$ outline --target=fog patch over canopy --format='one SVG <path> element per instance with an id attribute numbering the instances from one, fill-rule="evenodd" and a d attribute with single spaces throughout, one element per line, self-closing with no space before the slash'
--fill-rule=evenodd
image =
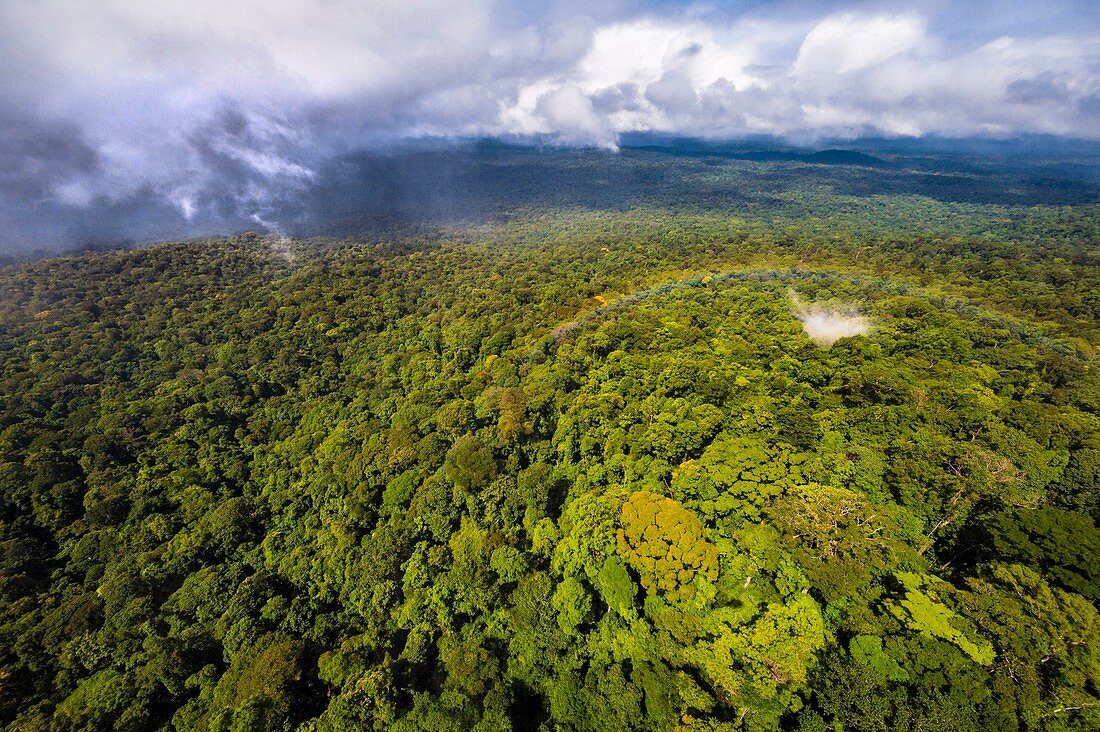
<path id="1" fill-rule="evenodd" d="M 867 334 L 874 327 L 871 319 L 863 315 L 853 306 L 839 306 L 820 303 L 806 303 L 793 291 L 789 296 L 793 315 L 800 321 L 806 334 L 814 343 L 823 348 L 829 348 L 840 339 Z"/>

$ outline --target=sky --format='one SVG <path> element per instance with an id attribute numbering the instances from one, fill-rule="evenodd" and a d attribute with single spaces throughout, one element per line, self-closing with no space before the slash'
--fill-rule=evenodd
<path id="1" fill-rule="evenodd" d="M 353 150 L 383 148 L 416 139 L 533 138 L 552 144 L 616 149 L 624 132 L 648 132 L 727 139 L 768 134 L 799 143 L 865 137 L 1010 137 L 1035 134 L 1100 139 L 1100 2 L 1085 0 L 946 2 L 839 2 L 831 0 L 692 2 L 633 1 L 351 0 L 0 0 L 0 224 L 31 240 L 53 237 L 46 220 L 34 227 L 34 213 L 95 206 L 148 207 L 189 221 L 229 202 L 263 225 L 266 200 L 311 186 L 323 162 Z"/>

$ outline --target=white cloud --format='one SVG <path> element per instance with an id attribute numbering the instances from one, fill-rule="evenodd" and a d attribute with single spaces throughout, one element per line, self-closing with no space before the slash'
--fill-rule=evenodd
<path id="1" fill-rule="evenodd" d="M 653 10 L 628 2 L 611 8 L 561 3 L 530 7 L 531 17 L 495 0 L 202 0 L 179 3 L 115 0 L 94 2 L 0 0 L 0 65 L 19 72 L 0 75 L 0 123 L 18 131 L 17 138 L 0 128 L 0 160 L 5 161 L 4 189 L 78 205 L 100 196 L 118 200 L 152 189 L 188 217 L 201 215 L 213 198 L 232 199 L 249 214 L 262 211 L 268 199 L 307 184 L 317 163 L 341 151 L 414 136 L 545 135 L 566 143 L 614 147 L 618 134 L 641 129 L 711 137 L 761 133 L 788 136 L 1054 134 L 1100 138 L 1100 23 L 1072 16 L 1053 29 L 1048 10 L 1038 31 L 1023 20 L 997 38 L 983 36 L 983 24 L 1000 18 L 997 4 L 937 23 L 937 15 L 869 10 L 856 2 L 839 12 L 822 14 L 813 3 L 787 3 L 740 14 L 698 6 L 688 11 Z M 54 142 L 59 130 L 70 130 L 68 142 L 47 155 L 31 138 L 35 129 Z M 942 31 L 962 18 L 971 26 Z"/>
<path id="2" fill-rule="evenodd" d="M 546 123 L 544 130 L 557 133 L 567 142 L 588 143 L 610 148 L 616 148 L 615 136 L 606 120 L 595 112 L 591 99 L 576 85 L 567 85 L 547 92 L 539 97 L 535 108 L 536 112 Z"/>
<path id="3" fill-rule="evenodd" d="M 801 322 L 809 338 L 818 345 L 825 348 L 831 347 L 837 341 L 843 338 L 866 334 L 872 328 L 869 320 L 857 314 L 856 315 L 819 310 L 799 314 L 798 318 Z"/>
<path id="4" fill-rule="evenodd" d="M 1031 132 L 1094 137 L 1100 135 L 1095 99 L 1100 78 L 1100 35 L 1094 32 L 1054 37 L 982 40 L 968 46 L 954 37 L 950 43 L 931 32 L 928 20 L 909 13 L 892 14 L 845 11 L 804 24 L 739 18 L 722 27 L 693 19 L 650 19 L 608 25 L 596 31 L 589 50 L 576 65 L 527 81 L 517 93 L 515 104 L 504 104 L 503 125 L 520 132 L 547 130 L 530 120 L 531 99 L 569 83 L 599 102 L 596 108 L 615 132 L 647 130 L 706 136 L 725 136 L 757 133 L 800 137 L 882 135 L 1007 135 Z M 1020 79 L 1043 78 L 1042 95 L 1037 82 L 1023 95 Z"/>
<path id="5" fill-rule="evenodd" d="M 882 63 L 890 58 L 916 50 L 928 50 L 924 22 L 917 17 L 902 15 L 897 16 L 881 15 L 863 16 L 851 13 L 844 13 L 826 18 L 816 25 L 805 37 L 792 68 L 796 75 L 820 73 L 846 73 L 862 70 Z"/>
<path id="6" fill-rule="evenodd" d="M 575 70 L 578 80 L 591 92 L 604 87 L 625 83 L 644 84 L 651 82 L 661 75 L 670 50 L 679 39 L 679 45 L 686 45 L 686 39 L 691 35 L 691 29 L 671 24 L 644 21 L 606 26 L 595 33 L 591 46 Z"/>
<path id="7" fill-rule="evenodd" d="M 853 308 L 839 308 L 816 303 L 805 303 L 792 291 L 789 295 L 793 316 L 800 321 L 808 337 L 819 346 L 827 349 L 843 338 L 864 335 L 873 329 L 873 322 Z"/>

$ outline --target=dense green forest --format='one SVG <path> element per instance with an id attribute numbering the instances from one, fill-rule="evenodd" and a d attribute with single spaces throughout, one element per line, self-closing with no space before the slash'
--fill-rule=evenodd
<path id="1" fill-rule="evenodd" d="M 1032 205 L 940 200 L 926 195 L 865 196 L 828 188 L 785 193 L 748 215 L 715 206 L 530 207 L 510 217 L 360 241 L 316 238 L 279 245 L 259 234 L 54 258 L 0 268 L 0 723 L 13 730 L 800 730 L 1100 730 L 1100 375 L 1100 209 L 1096 204 Z M 796 303 L 863 318 L 871 328 L 823 347 L 807 336 Z"/>

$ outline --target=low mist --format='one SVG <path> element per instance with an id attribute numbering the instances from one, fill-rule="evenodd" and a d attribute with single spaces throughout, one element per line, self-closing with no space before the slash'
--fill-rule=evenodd
<path id="1" fill-rule="evenodd" d="M 823 348 L 828 348 L 842 338 L 863 335 L 869 332 L 873 326 L 872 321 L 858 312 L 853 306 L 844 308 L 814 303 L 805 303 L 796 294 L 790 293 L 792 314 L 800 321 L 807 335 L 814 343 Z"/>

